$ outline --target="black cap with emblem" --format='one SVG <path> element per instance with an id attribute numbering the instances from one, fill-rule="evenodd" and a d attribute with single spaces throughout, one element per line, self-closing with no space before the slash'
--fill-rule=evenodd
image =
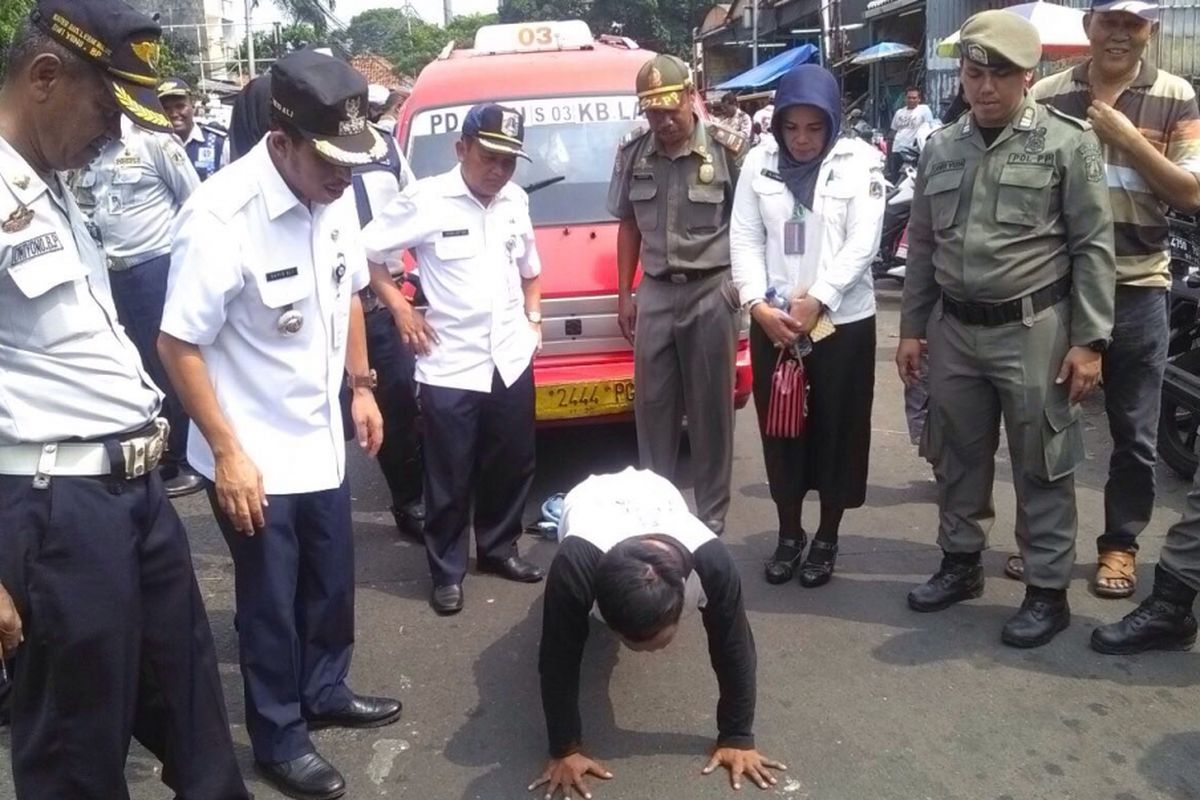
<path id="1" fill-rule="evenodd" d="M 517 110 L 494 104 L 485 103 L 474 106 L 465 117 L 462 128 L 462 136 L 475 138 L 483 148 L 496 152 L 517 156 L 528 161 L 532 159 L 523 151 L 524 128 L 524 117 Z"/>
<path id="2" fill-rule="evenodd" d="M 342 166 L 358 166 L 381 160 L 387 156 L 387 145 L 380 135 L 367 123 L 368 91 L 366 80 L 345 62 L 311 49 L 304 49 L 290 54 L 277 61 L 271 71 L 271 104 L 273 113 L 287 122 L 313 143 L 318 154 L 327 161 Z"/>
<path id="3" fill-rule="evenodd" d="M 35 26 L 73 53 L 99 67 L 103 77 L 123 113 L 139 126 L 161 132 L 170 132 L 172 128 L 163 111 L 156 92 L 160 79 L 158 68 L 161 52 L 162 29 L 155 21 L 120 0 L 38 0 L 29 17 Z"/>
<path id="4" fill-rule="evenodd" d="M 157 93 L 160 98 L 173 97 L 187 97 L 191 95 L 192 91 L 188 83 L 181 78 L 177 77 L 171 77 L 161 82 L 157 89 Z"/>

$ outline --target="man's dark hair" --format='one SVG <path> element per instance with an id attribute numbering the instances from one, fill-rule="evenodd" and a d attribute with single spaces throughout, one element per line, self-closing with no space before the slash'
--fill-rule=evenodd
<path id="1" fill-rule="evenodd" d="M 272 107 L 270 114 L 270 130 L 277 130 L 283 132 L 292 143 L 299 144 L 306 138 L 294 124 L 282 114 Z"/>
<path id="2" fill-rule="evenodd" d="M 908 86 L 905 91 L 905 95 L 906 94 L 914 92 L 917 93 L 919 97 L 923 97 L 923 93 L 921 89 L 916 86 Z"/>
<path id="3" fill-rule="evenodd" d="M 52 38 L 34 24 L 31 19 L 26 18 L 18 27 L 4 54 L 4 75 L 12 77 L 43 53 L 56 56 L 62 62 L 67 73 L 71 75 L 79 75 L 91 66 L 80 57 Z"/>
<path id="4" fill-rule="evenodd" d="M 621 636 L 633 642 L 647 642 L 665 628 L 678 622 L 683 608 L 685 573 L 672 555 L 644 538 L 631 538 L 621 542 L 604 554 L 597 569 L 595 581 L 595 594 L 600 613 L 608 625 Z"/>

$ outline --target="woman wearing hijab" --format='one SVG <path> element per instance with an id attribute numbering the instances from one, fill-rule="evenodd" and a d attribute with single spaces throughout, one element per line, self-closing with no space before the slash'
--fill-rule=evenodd
<path id="1" fill-rule="evenodd" d="M 875 304 L 870 265 L 879 245 L 885 201 L 879 158 L 850 139 L 839 137 L 842 115 L 840 90 L 832 73 L 815 65 L 801 65 L 784 75 L 776 93 L 771 133 L 747 155 L 736 190 L 731 226 L 732 278 L 752 319 L 750 332 L 754 394 L 769 485 L 779 518 L 778 546 L 764 568 L 769 583 L 786 583 L 799 568 L 801 585 L 812 588 L 827 583 L 834 572 L 840 523 L 846 509 L 861 507 L 865 499 L 875 368 Z M 807 387 L 807 413 L 798 436 L 794 426 L 781 434 L 773 413 L 781 379 L 775 377 L 798 341 L 812 348 L 801 360 Z M 811 548 L 801 565 L 808 538 L 802 523 L 802 501 L 811 489 L 820 495 L 820 519 Z"/>

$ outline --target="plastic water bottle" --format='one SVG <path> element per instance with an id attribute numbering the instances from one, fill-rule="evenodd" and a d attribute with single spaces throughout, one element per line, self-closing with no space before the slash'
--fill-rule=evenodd
<path id="1" fill-rule="evenodd" d="M 789 314 L 790 304 L 784 294 L 771 287 L 766 292 L 765 299 L 768 305 Z M 806 334 L 801 334 L 791 347 L 792 354 L 798 360 L 811 353 L 813 349 L 812 339 Z"/>

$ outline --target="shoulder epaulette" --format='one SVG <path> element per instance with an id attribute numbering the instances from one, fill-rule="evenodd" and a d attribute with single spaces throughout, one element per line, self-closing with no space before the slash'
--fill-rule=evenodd
<path id="1" fill-rule="evenodd" d="M 217 124 L 207 123 L 199 123 L 201 130 L 210 132 L 222 137 L 227 138 L 230 133 L 224 127 Z"/>
<path id="2" fill-rule="evenodd" d="M 710 134 L 715 141 L 720 144 L 736 156 L 743 155 L 749 143 L 748 139 L 740 134 L 718 123 L 710 121 L 707 125 Z"/>
<path id="3" fill-rule="evenodd" d="M 623 149 L 637 141 L 646 135 L 650 132 L 649 128 L 644 126 L 638 126 L 625 135 L 620 141 L 619 148 Z"/>

